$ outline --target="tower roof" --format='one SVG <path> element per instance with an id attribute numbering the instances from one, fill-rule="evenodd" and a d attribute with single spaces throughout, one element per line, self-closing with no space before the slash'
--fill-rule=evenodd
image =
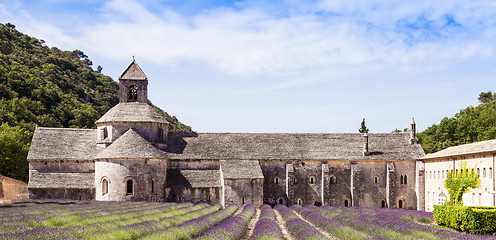
<path id="1" fill-rule="evenodd" d="M 101 117 L 96 123 L 113 122 L 148 122 L 165 123 L 169 123 L 164 118 L 147 103 L 131 102 L 121 102 L 112 108 Z"/>
<path id="2" fill-rule="evenodd" d="M 156 158 L 164 158 L 164 153 L 158 149 L 149 142 L 142 137 L 131 128 L 125 133 L 116 140 L 108 147 L 95 156 L 95 159 L 133 159 Z"/>
<path id="3" fill-rule="evenodd" d="M 124 71 L 119 77 L 119 80 L 138 80 L 147 81 L 147 78 L 145 74 L 139 66 L 133 59 L 133 61 Z"/>

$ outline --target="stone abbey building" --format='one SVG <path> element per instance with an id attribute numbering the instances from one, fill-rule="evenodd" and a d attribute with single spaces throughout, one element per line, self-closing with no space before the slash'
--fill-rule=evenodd
<path id="1" fill-rule="evenodd" d="M 30 198 L 47 198 L 110 201 L 159 201 L 219 203 L 224 205 L 235 203 L 304 205 L 361 206 L 416 209 L 424 210 L 424 183 L 422 159 L 425 154 L 415 136 L 415 123 L 412 122 L 410 133 L 210 133 L 169 133 L 169 123 L 147 103 L 147 91 L 148 79 L 134 60 L 119 77 L 119 102 L 96 122 L 97 129 L 36 128 L 28 155 L 29 167 L 29 181 L 28 188 Z"/>

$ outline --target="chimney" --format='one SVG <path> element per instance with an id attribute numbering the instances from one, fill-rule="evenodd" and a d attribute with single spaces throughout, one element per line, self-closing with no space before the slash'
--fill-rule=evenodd
<path id="1" fill-rule="evenodd" d="M 367 133 L 364 133 L 363 138 L 363 156 L 367 156 L 369 155 L 368 142 L 368 137 Z"/>
<path id="2" fill-rule="evenodd" d="M 416 124 L 414 120 L 414 118 L 412 118 L 412 121 L 410 131 L 410 144 L 418 143 L 418 140 L 416 138 Z"/>

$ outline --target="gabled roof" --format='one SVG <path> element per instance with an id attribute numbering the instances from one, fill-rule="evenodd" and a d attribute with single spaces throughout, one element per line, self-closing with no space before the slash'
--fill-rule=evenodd
<path id="1" fill-rule="evenodd" d="M 370 155 L 363 157 L 363 135 L 359 133 L 170 133 L 170 142 L 166 150 L 170 159 L 207 159 L 230 160 L 405 160 L 422 158 L 425 154 L 419 143 L 409 144 L 410 133 L 368 133 Z"/>
<path id="2" fill-rule="evenodd" d="M 147 103 L 131 102 L 120 102 L 115 106 L 105 113 L 96 123 L 113 122 L 148 122 L 165 123 L 169 123 L 164 118 Z"/>
<path id="3" fill-rule="evenodd" d="M 426 155 L 423 159 L 429 159 L 445 157 L 456 156 L 461 155 L 474 154 L 488 152 L 496 152 L 496 140 L 490 140 L 486 141 L 478 142 L 456 146 L 450 147 L 440 151 Z"/>
<path id="4" fill-rule="evenodd" d="M 156 158 L 161 159 L 165 158 L 164 153 L 142 137 L 131 128 L 125 133 L 117 139 L 109 146 L 96 155 L 94 159 L 143 159 Z"/>
<path id="5" fill-rule="evenodd" d="M 224 179 L 262 179 L 264 178 L 259 162 L 256 160 L 233 160 L 229 161 L 225 160 L 221 160 L 220 165 Z"/>
<path id="6" fill-rule="evenodd" d="M 195 188 L 216 187 L 221 187 L 220 174 L 220 170 L 187 170 L 171 169 L 167 169 L 167 179 L 166 181 L 167 187 L 191 187 Z"/>
<path id="7" fill-rule="evenodd" d="M 95 155 L 99 150 L 96 146 L 97 133 L 95 129 L 84 129 L 62 128 L 49 128 L 37 127 L 34 133 L 29 151 L 28 153 L 27 160 L 92 160 Z"/>
<path id="8" fill-rule="evenodd" d="M 119 80 L 140 80 L 147 81 L 147 78 L 145 74 L 136 62 L 133 59 L 133 61 L 124 71 L 119 77 Z"/>
<path id="9" fill-rule="evenodd" d="M 82 173 L 60 172 L 55 173 L 53 172 L 39 172 L 35 170 L 30 170 L 28 188 L 58 188 L 81 189 L 94 189 L 94 173 Z"/>

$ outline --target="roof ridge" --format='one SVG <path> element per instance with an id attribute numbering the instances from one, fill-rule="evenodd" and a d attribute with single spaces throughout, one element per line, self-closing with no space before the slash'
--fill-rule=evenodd
<path id="1" fill-rule="evenodd" d="M 75 128 L 63 128 L 47 127 L 36 127 L 36 129 L 47 130 L 56 130 L 73 131 L 94 131 L 97 129 L 91 129 Z"/>

